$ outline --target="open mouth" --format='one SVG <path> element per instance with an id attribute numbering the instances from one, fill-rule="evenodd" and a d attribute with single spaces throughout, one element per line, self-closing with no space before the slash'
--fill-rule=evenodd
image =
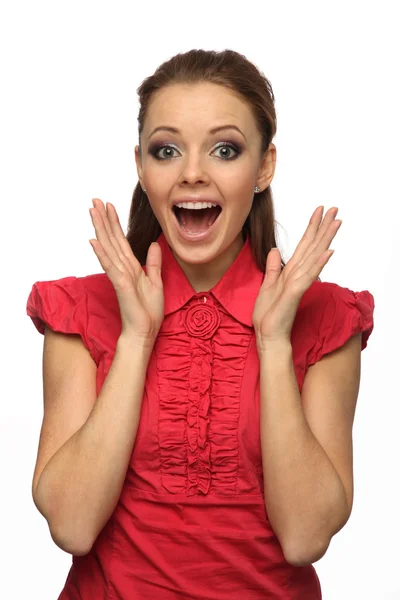
<path id="1" fill-rule="evenodd" d="M 173 209 L 181 228 L 189 233 L 198 234 L 208 230 L 213 224 L 215 222 L 222 210 L 220 206 L 210 207 L 212 208 L 194 209 L 187 209 L 174 206 Z"/>

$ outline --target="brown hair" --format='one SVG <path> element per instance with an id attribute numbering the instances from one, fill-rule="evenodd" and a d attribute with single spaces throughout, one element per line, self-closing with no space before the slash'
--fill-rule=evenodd
<path id="1" fill-rule="evenodd" d="M 176 84 L 192 84 L 207 82 L 221 85 L 231 90 L 248 103 L 254 115 L 258 129 L 262 137 L 261 157 L 265 152 L 275 135 L 277 127 L 274 104 L 275 100 L 270 82 L 245 56 L 229 49 L 219 52 L 200 49 L 193 49 L 185 53 L 177 54 L 159 66 L 153 75 L 146 78 L 137 90 L 139 96 L 140 108 L 138 117 L 139 129 L 139 148 L 141 153 L 140 136 L 142 132 L 150 100 L 159 89 Z M 265 272 L 267 254 L 273 247 L 277 247 L 274 228 L 275 221 L 272 191 L 270 184 L 266 189 L 254 196 L 252 207 L 242 229 L 243 241 L 247 233 L 256 263 L 259 269 Z M 141 265 L 145 265 L 148 248 L 163 231 L 139 182 L 134 189 L 130 210 L 126 237 L 134 254 Z M 285 267 L 285 262 L 281 259 L 281 265 Z"/>

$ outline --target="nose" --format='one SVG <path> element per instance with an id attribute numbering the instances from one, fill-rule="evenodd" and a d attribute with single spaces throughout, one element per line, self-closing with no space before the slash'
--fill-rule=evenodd
<path id="1" fill-rule="evenodd" d="M 207 173 L 202 160 L 198 154 L 191 154 L 191 155 L 187 154 L 185 158 L 183 158 L 182 163 L 182 169 L 180 177 L 180 183 L 196 184 L 201 183 L 209 183 L 209 177 Z"/>

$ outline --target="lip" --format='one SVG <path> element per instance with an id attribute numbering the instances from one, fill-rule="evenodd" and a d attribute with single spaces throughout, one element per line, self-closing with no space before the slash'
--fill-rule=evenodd
<path id="1" fill-rule="evenodd" d="M 212 235 L 220 219 L 223 211 L 221 206 L 221 210 L 217 218 L 214 222 L 209 229 L 196 235 L 190 234 L 183 229 L 181 227 L 178 220 L 174 210 L 172 210 L 174 222 L 180 236 L 186 241 L 203 241 Z"/>

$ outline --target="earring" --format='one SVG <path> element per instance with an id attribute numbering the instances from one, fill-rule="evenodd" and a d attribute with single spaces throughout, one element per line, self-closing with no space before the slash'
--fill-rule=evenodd
<path id="1" fill-rule="evenodd" d="M 146 193 L 146 189 L 145 188 L 141 188 L 144 190 L 142 191 Z"/>

